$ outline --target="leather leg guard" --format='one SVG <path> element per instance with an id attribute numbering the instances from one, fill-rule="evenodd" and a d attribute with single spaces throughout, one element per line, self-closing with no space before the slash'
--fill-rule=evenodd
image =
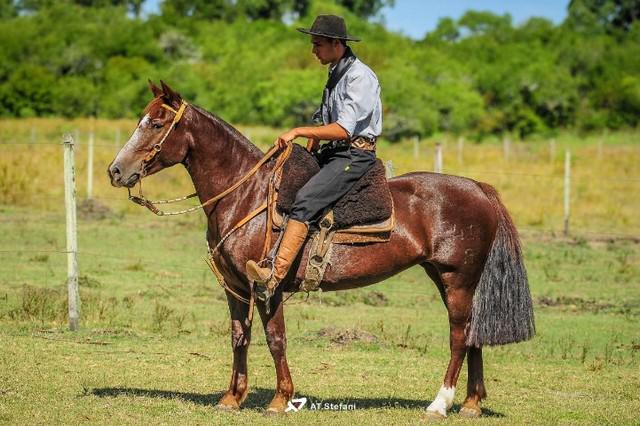
<path id="1" fill-rule="evenodd" d="M 261 300 L 266 301 L 270 298 L 280 282 L 287 274 L 292 264 L 295 260 L 306 239 L 308 232 L 308 224 L 291 219 L 289 219 L 279 248 L 274 261 L 273 272 L 267 267 L 260 267 L 254 260 L 249 260 L 246 265 L 247 274 L 248 278 L 256 283 L 256 295 Z"/>

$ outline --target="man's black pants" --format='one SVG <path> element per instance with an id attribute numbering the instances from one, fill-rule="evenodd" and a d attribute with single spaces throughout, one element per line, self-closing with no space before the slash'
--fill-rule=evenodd
<path id="1" fill-rule="evenodd" d="M 319 219 L 323 211 L 334 204 L 351 189 L 358 180 L 375 164 L 376 158 L 375 152 L 367 151 L 358 148 L 347 146 L 326 146 L 321 149 L 316 157 L 321 168 L 298 192 L 292 208 L 290 218 L 302 222 L 312 222 Z"/>

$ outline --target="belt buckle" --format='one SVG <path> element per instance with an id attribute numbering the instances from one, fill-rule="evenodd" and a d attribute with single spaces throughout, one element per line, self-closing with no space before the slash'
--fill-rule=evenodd
<path id="1" fill-rule="evenodd" d="M 367 151 L 375 151 L 375 139 L 369 139 L 365 137 L 361 136 L 358 137 L 352 140 L 352 145 L 356 147 L 357 148 Z"/>

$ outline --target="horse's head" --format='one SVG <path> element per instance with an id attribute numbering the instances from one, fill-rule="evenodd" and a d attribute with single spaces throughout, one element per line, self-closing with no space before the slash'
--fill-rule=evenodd
<path id="1" fill-rule="evenodd" d="M 188 138 L 184 137 L 183 123 L 186 119 L 183 114 L 187 104 L 182 100 L 181 96 L 161 81 L 161 89 L 149 80 L 149 86 L 155 98 L 146 107 L 135 131 L 119 152 L 108 168 L 108 174 L 112 185 L 118 187 L 124 186 L 132 187 L 144 176 L 153 174 L 163 169 L 184 161 L 188 151 L 189 145 Z"/>

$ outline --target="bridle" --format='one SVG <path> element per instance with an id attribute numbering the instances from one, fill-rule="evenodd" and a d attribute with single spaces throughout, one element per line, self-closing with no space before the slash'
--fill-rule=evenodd
<path id="1" fill-rule="evenodd" d="M 142 178 L 146 176 L 146 168 L 156 157 L 161 150 L 163 144 L 173 129 L 177 126 L 189 104 L 183 100 L 178 110 L 166 104 L 160 105 L 175 114 L 171 125 L 158 143 L 153 145 L 152 149 L 144 158 L 141 165 L 138 196 L 132 195 L 129 187 L 129 199 L 133 202 L 147 208 L 153 213 L 159 216 L 170 216 L 188 213 L 198 210 L 215 203 L 237 189 L 252 176 L 271 158 L 281 150 L 278 146 L 273 146 L 250 170 L 231 186 L 215 196 L 196 206 L 184 210 L 167 212 L 161 210 L 156 207 L 157 204 L 168 204 L 186 200 L 198 196 L 195 192 L 186 196 L 165 200 L 148 200 L 142 193 Z M 262 255 L 262 259 L 266 256 L 271 244 L 271 236 L 270 227 L 271 219 L 271 207 L 276 203 L 275 187 L 281 176 L 283 167 L 293 148 L 292 143 L 289 142 L 275 164 L 269 182 L 266 201 L 235 224 L 219 241 L 214 248 L 209 247 L 208 259 L 205 259 L 216 276 L 219 283 L 223 288 L 238 300 L 250 305 L 250 312 L 248 320 L 251 321 L 253 312 L 254 295 L 253 288 L 250 289 L 250 295 L 249 299 L 243 297 L 231 289 L 226 282 L 214 260 L 214 256 L 221 246 L 232 233 L 239 229 L 263 211 L 267 210 L 266 232 Z"/>
<path id="2" fill-rule="evenodd" d="M 132 195 L 129 187 L 128 189 L 128 198 L 133 202 L 142 206 L 146 207 L 155 214 L 160 216 L 167 215 L 182 214 L 182 212 L 172 212 L 166 213 L 156 208 L 154 204 L 166 204 L 181 201 L 192 198 L 197 195 L 196 192 L 187 196 L 169 200 L 160 200 L 154 201 L 146 199 L 142 193 L 142 180 L 147 174 L 147 167 L 156 157 L 161 150 L 165 141 L 173 129 L 177 126 L 189 104 L 183 99 L 177 111 L 172 107 L 163 103 L 160 106 L 174 113 L 173 121 L 159 142 L 154 145 L 141 162 L 139 173 L 139 185 L 138 196 Z"/>
<path id="3" fill-rule="evenodd" d="M 197 196 L 195 192 L 185 196 L 172 199 L 162 200 L 150 200 L 145 197 L 142 192 L 142 180 L 146 175 L 147 171 L 147 167 L 155 158 L 162 149 L 163 144 L 171 132 L 178 124 L 183 116 L 186 109 L 189 105 L 186 101 L 182 100 L 180 106 L 177 110 L 165 103 L 160 106 L 175 114 L 172 123 L 160 141 L 156 143 L 145 157 L 141 164 L 138 196 L 132 195 L 130 188 L 128 188 L 129 200 L 146 208 L 158 216 L 168 216 L 186 214 L 201 209 L 218 201 L 235 190 L 243 183 L 257 172 L 259 168 L 278 152 L 278 147 L 274 146 L 271 150 L 266 153 L 256 165 L 233 185 L 221 193 L 198 205 L 184 210 L 167 212 L 160 210 L 155 206 L 159 204 L 170 204 L 190 199 Z M 292 145 L 289 143 L 274 170 L 274 174 L 282 166 L 292 150 Z M 266 202 L 259 211 L 255 211 L 254 216 L 266 208 Z"/>
<path id="4" fill-rule="evenodd" d="M 164 143 L 166 139 L 171 132 L 177 125 L 181 119 L 188 105 L 186 101 L 182 100 L 179 108 L 176 110 L 172 107 L 166 104 L 161 104 L 161 108 L 162 107 L 174 113 L 174 117 L 172 122 L 170 126 L 166 132 L 163 136 L 159 143 L 153 145 L 152 149 L 145 157 L 142 162 L 141 169 L 141 178 L 146 176 L 146 166 L 152 162 L 152 161 L 157 155 L 161 150 Z"/>

